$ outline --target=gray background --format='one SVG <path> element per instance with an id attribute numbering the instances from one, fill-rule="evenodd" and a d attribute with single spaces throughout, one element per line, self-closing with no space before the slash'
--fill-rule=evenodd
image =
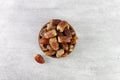
<path id="1" fill-rule="evenodd" d="M 120 0 L 0 0 L 0 80 L 120 80 L 120 24 Z M 59 59 L 55 59 L 44 56 L 44 53 L 40 50 L 37 39 L 39 31 L 41 27 L 42 26 L 52 18 L 57 18 L 61 19 L 66 20 L 74 27 L 79 38 L 78 43 L 75 49 L 72 54 L 65 58 Z M 36 53 L 40 53 L 45 57 L 46 63 L 42 65 L 35 62 L 33 57 Z"/>

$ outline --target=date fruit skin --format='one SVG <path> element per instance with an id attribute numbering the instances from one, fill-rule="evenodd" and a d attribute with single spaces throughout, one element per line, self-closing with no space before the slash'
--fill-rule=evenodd
<path id="1" fill-rule="evenodd" d="M 39 41 L 40 44 L 49 44 L 49 39 L 43 38 L 42 37 Z"/>
<path id="2" fill-rule="evenodd" d="M 52 38 L 50 38 L 49 42 L 52 49 L 54 50 L 58 50 L 59 49 L 59 45 L 57 41 L 56 37 Z"/>
<path id="3" fill-rule="evenodd" d="M 62 46 L 62 47 L 64 50 L 68 50 L 69 48 L 67 43 L 63 43 Z"/>
<path id="4" fill-rule="evenodd" d="M 61 43 L 66 43 L 71 41 L 71 37 L 65 36 L 58 36 L 58 42 Z"/>
<path id="5" fill-rule="evenodd" d="M 55 51 L 51 50 L 47 51 L 44 53 L 49 56 L 56 54 L 55 53 Z"/>
<path id="6" fill-rule="evenodd" d="M 66 27 L 69 29 L 69 24 L 65 21 L 61 21 L 57 26 L 57 30 L 61 32 L 63 32 Z"/>
<path id="7" fill-rule="evenodd" d="M 53 19 L 50 21 L 51 25 L 56 26 L 62 21 L 59 19 Z"/>
<path id="8" fill-rule="evenodd" d="M 44 37 L 46 38 L 50 38 L 56 36 L 57 35 L 56 30 L 52 29 L 54 30 L 47 31 L 49 32 L 44 33 Z"/>
<path id="9" fill-rule="evenodd" d="M 58 58 L 59 58 L 64 54 L 64 50 L 62 49 L 61 49 L 57 51 L 56 56 Z"/>
<path id="10" fill-rule="evenodd" d="M 36 54 L 34 58 L 36 62 L 40 63 L 41 64 L 45 63 L 45 61 L 43 57 L 39 54 Z"/>
<path id="11" fill-rule="evenodd" d="M 43 51 L 47 51 L 48 50 L 45 46 L 44 44 L 39 44 L 41 48 Z"/>

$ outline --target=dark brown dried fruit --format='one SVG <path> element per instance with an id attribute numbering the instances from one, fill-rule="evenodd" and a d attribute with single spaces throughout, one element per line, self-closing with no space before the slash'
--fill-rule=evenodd
<path id="1" fill-rule="evenodd" d="M 66 21 L 62 21 L 58 24 L 57 29 L 58 31 L 63 32 L 66 27 L 69 29 L 69 25 Z"/>
<path id="2" fill-rule="evenodd" d="M 72 36 L 72 35 L 69 29 L 65 28 L 64 32 L 65 36 L 73 37 Z"/>
<path id="3" fill-rule="evenodd" d="M 47 49 L 45 45 L 44 44 L 40 44 L 41 49 L 44 51 L 48 50 Z"/>
<path id="4" fill-rule="evenodd" d="M 71 41 L 71 37 L 65 36 L 58 36 L 58 42 L 61 43 L 66 43 Z"/>
<path id="5" fill-rule="evenodd" d="M 54 26 L 49 23 L 47 25 L 47 30 L 55 29 L 57 27 L 55 26 Z"/>
<path id="6" fill-rule="evenodd" d="M 55 29 L 53 29 L 49 31 L 45 33 L 44 34 L 45 39 L 46 38 L 50 38 L 56 36 L 57 34 Z"/>
<path id="7" fill-rule="evenodd" d="M 64 50 L 62 49 L 61 49 L 57 51 L 56 56 L 58 58 L 59 58 L 64 54 Z"/>
<path id="8" fill-rule="evenodd" d="M 42 37 L 39 41 L 40 44 L 48 44 L 49 43 L 49 39 L 43 38 Z"/>
<path id="9" fill-rule="evenodd" d="M 65 35 L 61 32 L 57 32 L 57 35 L 59 36 L 63 36 Z"/>
<path id="10" fill-rule="evenodd" d="M 52 49 L 54 50 L 58 50 L 59 49 L 59 45 L 57 41 L 56 37 L 52 38 L 50 38 L 49 42 Z"/>
<path id="11" fill-rule="evenodd" d="M 76 44 L 76 42 L 78 38 L 75 36 L 71 39 L 71 44 Z"/>
<path id="12" fill-rule="evenodd" d="M 56 54 L 55 53 L 55 51 L 51 50 L 47 51 L 44 53 L 49 56 Z"/>
<path id="13" fill-rule="evenodd" d="M 67 43 L 63 43 L 61 44 L 63 49 L 65 50 L 69 50 L 67 49 L 69 48 Z"/>
<path id="14" fill-rule="evenodd" d="M 53 19 L 50 21 L 51 25 L 56 26 L 62 21 L 58 19 Z"/>
<path id="15" fill-rule="evenodd" d="M 62 56 L 62 57 L 66 57 L 68 54 L 66 51 Z"/>
<path id="16" fill-rule="evenodd" d="M 36 61 L 37 62 L 41 64 L 45 63 L 45 61 L 43 57 L 39 54 L 36 54 L 34 58 Z"/>
<path id="17" fill-rule="evenodd" d="M 39 34 L 41 37 L 44 36 L 44 35 L 47 31 L 46 27 L 45 29 L 44 27 L 40 32 L 40 34 Z"/>

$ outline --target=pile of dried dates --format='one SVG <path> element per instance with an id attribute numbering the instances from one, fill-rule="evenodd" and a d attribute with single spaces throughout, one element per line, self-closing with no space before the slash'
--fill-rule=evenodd
<path id="1" fill-rule="evenodd" d="M 77 38 L 76 34 L 73 28 L 67 21 L 56 19 L 52 19 L 52 20 L 48 22 L 48 23 L 44 25 L 40 31 L 39 36 L 39 43 L 40 47 L 44 53 L 48 56 L 55 58 L 58 58 L 65 57 L 71 53 L 75 47 Z"/>

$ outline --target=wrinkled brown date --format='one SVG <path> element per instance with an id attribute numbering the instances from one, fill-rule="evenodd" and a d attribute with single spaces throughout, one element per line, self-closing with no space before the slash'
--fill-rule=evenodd
<path id="1" fill-rule="evenodd" d="M 45 63 L 45 61 L 43 57 L 39 54 L 36 54 L 34 58 L 36 61 L 37 62 L 41 64 Z"/>

